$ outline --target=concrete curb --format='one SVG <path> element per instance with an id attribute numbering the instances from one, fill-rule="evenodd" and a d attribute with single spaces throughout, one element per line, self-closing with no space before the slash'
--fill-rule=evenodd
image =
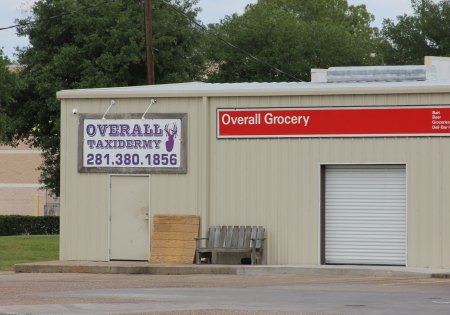
<path id="1" fill-rule="evenodd" d="M 229 274 L 233 275 L 237 274 L 237 268 L 231 266 L 229 267 L 220 265 L 208 266 L 188 266 L 176 265 L 172 266 L 168 265 L 151 265 L 147 264 L 147 266 L 133 265 L 118 265 L 114 264 L 110 265 L 86 264 L 79 264 L 75 265 L 71 264 L 62 264 L 28 263 L 29 264 L 16 264 L 14 269 L 16 273 L 84 273 L 107 274 L 141 274 L 164 275 L 179 275 L 202 274 Z"/>
<path id="2" fill-rule="evenodd" d="M 450 270 L 428 269 L 419 269 L 400 267 L 356 266 L 290 266 L 260 265 L 256 266 L 242 265 L 166 265 L 152 264 L 145 262 L 101 262 L 79 261 L 52 261 L 32 263 L 17 264 L 14 269 L 16 273 L 84 273 L 107 274 L 136 274 L 169 275 L 217 274 L 224 275 L 265 275 L 288 274 L 323 275 L 337 276 L 337 275 L 381 277 L 388 278 L 435 278 L 446 279 L 450 278 Z"/>
<path id="3" fill-rule="evenodd" d="M 390 278 L 431 278 L 433 274 L 404 270 L 379 269 L 365 268 L 361 268 L 358 266 L 348 266 L 336 267 L 334 266 L 330 268 L 319 266 L 321 267 L 294 267 L 284 266 L 282 267 L 274 266 L 268 267 L 244 268 L 238 271 L 238 274 L 254 275 L 271 274 L 300 274 L 317 275 L 340 276 L 358 276 L 365 277 L 363 276 Z"/>

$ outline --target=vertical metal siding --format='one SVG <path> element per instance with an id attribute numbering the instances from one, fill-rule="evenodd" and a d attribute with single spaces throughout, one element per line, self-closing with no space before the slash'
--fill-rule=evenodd
<path id="1" fill-rule="evenodd" d="M 365 106 L 425 105 L 441 105 L 450 104 L 450 94 L 416 95 L 405 94 L 401 95 L 361 95 L 282 97 L 215 97 L 210 99 L 211 109 L 210 118 L 212 125 L 211 153 L 210 224 L 257 224 L 266 226 L 268 264 L 320 264 L 320 165 L 345 163 L 354 164 L 408 164 L 407 193 L 407 266 L 414 267 L 450 268 L 450 230 L 446 226 L 450 219 L 450 184 L 450 156 L 450 137 L 437 138 L 415 137 L 363 138 L 244 139 L 216 139 L 216 108 L 274 107 Z"/>
<path id="2" fill-rule="evenodd" d="M 204 144 L 205 130 L 204 112 L 206 109 L 202 102 L 202 98 L 183 98 L 181 99 L 158 99 L 157 106 L 152 107 L 151 112 L 158 113 L 188 113 L 187 121 L 188 127 L 187 147 L 188 169 L 187 174 L 157 174 L 151 175 L 151 193 L 150 197 L 152 214 L 176 214 L 199 215 L 205 206 L 204 201 L 206 191 L 199 189 L 199 181 L 206 166 L 206 148 Z"/>
<path id="3" fill-rule="evenodd" d="M 108 236 L 109 221 L 108 214 L 108 174 L 79 174 L 77 168 L 78 132 L 78 115 L 72 114 L 72 108 L 78 108 L 79 113 L 98 113 L 103 114 L 109 105 L 110 99 L 62 100 L 61 167 L 61 231 L 60 260 L 95 260 L 104 261 L 108 260 L 108 251 L 109 247 Z M 199 214 L 201 209 L 206 207 L 205 202 L 200 203 L 200 199 L 205 200 L 205 192 L 198 190 L 198 180 L 206 155 L 206 149 L 200 140 L 204 138 L 202 114 L 205 110 L 201 98 L 190 98 L 188 99 L 158 99 L 158 103 L 152 106 L 151 112 L 178 113 L 188 113 L 188 173 L 183 175 L 150 175 L 150 206 L 152 214 Z M 111 109 L 110 113 L 143 113 L 149 104 L 149 99 L 117 99 L 115 106 Z"/>
<path id="4" fill-rule="evenodd" d="M 344 165 L 326 167 L 325 178 L 325 262 L 333 264 L 368 264 L 391 265 L 406 265 L 406 171 L 404 166 Z"/>
<path id="5" fill-rule="evenodd" d="M 338 163 L 408 163 L 407 192 L 408 196 L 407 263 L 410 267 L 450 268 L 450 207 L 450 142 L 450 138 L 432 138 L 282 139 L 216 140 L 216 107 L 280 107 L 442 105 L 450 104 L 450 93 L 437 94 L 359 95 L 283 97 L 214 97 L 209 99 L 210 106 L 208 110 L 200 98 L 159 99 L 150 111 L 157 112 L 187 112 L 189 128 L 188 139 L 188 175 L 151 175 L 151 213 L 185 213 L 192 214 L 209 213 L 208 224 L 256 224 L 266 226 L 269 264 L 319 264 L 320 180 L 320 165 Z M 109 99 L 75 99 L 62 101 L 61 172 L 61 259 L 79 259 L 106 260 L 108 244 L 108 182 L 106 174 L 78 174 L 76 165 L 77 135 L 77 116 L 70 112 L 76 106 L 81 113 L 104 113 L 109 103 Z M 143 112 L 148 104 L 148 99 L 119 99 L 112 112 Z M 209 117 L 210 131 L 206 125 L 205 117 Z"/>
<path id="6" fill-rule="evenodd" d="M 61 162 L 61 209 L 60 213 L 61 227 L 61 245 L 60 260 L 108 260 L 108 179 L 106 174 L 95 175 L 91 174 L 80 175 L 77 170 L 78 130 L 78 116 L 71 113 L 73 108 L 78 108 L 80 112 L 103 112 L 109 100 L 85 100 L 81 102 L 74 100 L 65 100 L 62 105 Z"/>

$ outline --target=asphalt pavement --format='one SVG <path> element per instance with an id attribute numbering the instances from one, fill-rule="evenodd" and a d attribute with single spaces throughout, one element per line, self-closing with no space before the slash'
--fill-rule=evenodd
<path id="1" fill-rule="evenodd" d="M 184 314 L 320 314 L 450 314 L 450 279 L 402 277 L 381 277 L 354 275 L 304 274 L 236 275 L 197 274 L 193 275 L 158 275 L 138 274 L 26 273 L 0 272 L 0 314 Z"/>

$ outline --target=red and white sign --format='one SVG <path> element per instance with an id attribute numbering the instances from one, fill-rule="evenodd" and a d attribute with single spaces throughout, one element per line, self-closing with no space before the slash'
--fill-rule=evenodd
<path id="1" fill-rule="evenodd" d="M 253 109 L 217 109 L 217 138 L 246 138 L 285 137 L 350 137 L 383 136 L 450 136 L 450 106 L 436 106 L 434 107 L 348 108 L 321 108 L 317 109 L 307 108 L 275 108 Z"/>

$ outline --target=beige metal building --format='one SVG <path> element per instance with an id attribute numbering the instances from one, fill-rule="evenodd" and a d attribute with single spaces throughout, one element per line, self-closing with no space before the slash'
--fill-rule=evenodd
<path id="1" fill-rule="evenodd" d="M 0 215 L 30 215 L 43 214 L 44 207 L 46 202 L 46 192 L 39 183 L 39 173 L 38 168 L 42 162 L 41 151 L 30 149 L 26 144 L 22 144 L 14 147 L 0 145 Z"/>
<path id="2" fill-rule="evenodd" d="M 369 79 L 351 77 L 359 73 L 344 73 L 355 82 L 338 81 L 343 69 L 329 69 L 322 83 L 297 83 L 187 84 L 63 91 L 56 94 L 62 103 L 61 178 L 61 260 L 147 260 L 149 256 L 151 217 L 155 214 L 192 214 L 201 216 L 201 234 L 211 225 L 263 225 L 267 230 L 267 264 L 300 265 L 342 264 L 401 265 L 413 267 L 450 268 L 450 81 L 429 80 L 431 65 L 400 71 L 401 83 L 377 77 L 377 69 L 364 69 L 376 82 L 360 82 Z M 148 134 L 161 134 L 168 143 L 170 131 L 186 133 L 176 138 L 175 147 L 180 145 L 180 160 L 173 158 L 174 169 L 143 167 L 143 161 L 155 163 L 154 154 L 141 155 L 142 143 L 130 139 L 140 139 L 142 130 L 155 124 L 145 124 L 146 119 L 175 119 L 179 125 L 163 133 L 157 126 Z M 160 129 L 171 125 L 165 120 L 160 120 Z M 153 98 L 157 101 L 142 118 Z M 127 135 L 122 145 L 114 140 Z M 109 133 L 110 138 L 93 138 Z M 122 167 L 126 158 L 130 167 Z"/>

